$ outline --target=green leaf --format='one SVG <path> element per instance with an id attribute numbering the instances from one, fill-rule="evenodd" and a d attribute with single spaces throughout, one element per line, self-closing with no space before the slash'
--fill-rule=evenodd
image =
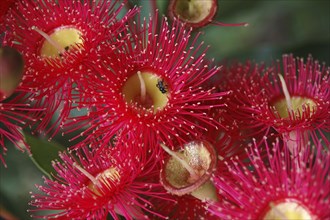
<path id="1" fill-rule="evenodd" d="M 40 170 L 50 178 L 52 178 L 50 173 L 56 173 L 53 167 L 51 162 L 56 159 L 59 159 L 59 152 L 64 151 L 65 149 L 66 148 L 56 143 L 43 140 L 33 136 L 25 134 L 25 138 L 27 143 L 30 147 L 31 153 L 30 157 L 31 159 Z"/>

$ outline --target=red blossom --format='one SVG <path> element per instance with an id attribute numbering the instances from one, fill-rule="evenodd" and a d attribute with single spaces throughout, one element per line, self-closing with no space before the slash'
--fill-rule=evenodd
<path id="1" fill-rule="evenodd" d="M 64 120 L 70 113 L 70 108 L 75 105 L 75 98 L 83 99 L 83 92 L 88 85 L 89 81 L 99 77 L 99 73 L 95 69 L 100 64 L 102 45 L 106 40 L 116 37 L 124 26 L 125 22 L 135 14 L 137 9 L 127 12 L 123 18 L 119 19 L 119 14 L 123 11 L 124 3 L 120 3 L 119 0 L 111 1 L 98 1 L 98 3 L 87 1 L 57 1 L 53 0 L 39 1 L 26 0 L 28 1 L 18 1 L 15 6 L 11 8 L 7 14 L 3 25 L 7 27 L 8 31 L 5 44 L 16 48 L 24 57 L 26 67 L 22 87 L 35 93 L 32 98 L 32 100 L 35 106 L 46 108 L 45 115 L 40 122 L 37 130 L 56 133 L 60 128 Z M 41 55 L 42 51 L 42 46 L 46 43 L 55 44 L 46 39 L 42 36 L 42 32 L 49 35 L 66 28 L 74 28 L 80 36 L 82 44 L 74 42 L 64 48 L 57 48 L 59 54 L 52 58 Z M 55 122 L 49 127 L 47 127 L 55 113 L 59 114 Z"/>
<path id="2" fill-rule="evenodd" d="M 223 117 L 227 117 L 237 123 L 243 137 L 259 137 L 260 140 L 264 136 L 276 135 L 282 137 L 288 136 L 288 139 L 296 139 L 305 142 L 310 136 L 316 143 L 319 136 L 324 140 L 326 147 L 330 144 L 325 134 L 330 131 L 330 119 L 329 115 L 330 107 L 330 76 L 330 69 L 325 64 L 321 65 L 318 61 L 314 61 L 312 57 L 308 57 L 306 62 L 300 58 L 295 59 L 292 55 L 284 55 L 282 65 L 279 61 L 275 64 L 268 68 L 249 62 L 245 65 L 241 64 L 236 64 L 222 72 L 225 78 L 222 88 L 234 91 L 231 97 L 227 100 L 228 110 Z M 282 85 L 278 74 L 282 74 L 291 97 L 301 97 L 314 101 L 316 106 L 304 105 L 298 110 L 292 111 L 285 107 L 281 110 L 289 116 L 285 117 L 281 116 L 274 106 L 277 101 L 285 99 Z"/>
<path id="3" fill-rule="evenodd" d="M 151 198 L 167 198 L 166 193 L 157 180 L 159 175 L 159 167 L 155 156 L 147 157 L 148 154 L 143 146 L 135 141 L 129 141 L 125 143 L 118 143 L 114 147 L 104 149 L 100 153 L 94 147 L 93 149 L 85 147 L 77 151 L 76 155 L 64 153 L 60 155 L 63 163 L 55 162 L 53 166 L 57 173 L 54 177 L 55 180 L 45 179 L 45 186 L 38 186 L 38 189 L 44 193 L 32 195 L 33 200 L 30 204 L 36 208 L 32 212 L 39 210 L 55 210 L 56 214 L 50 214 L 46 216 L 34 216 L 38 218 L 43 217 L 61 219 L 103 219 L 109 214 L 115 219 L 119 219 L 118 214 L 123 216 L 127 219 L 145 219 L 145 213 L 152 213 L 158 216 L 157 211 L 151 211 L 154 205 L 148 200 Z"/>
<path id="4" fill-rule="evenodd" d="M 265 147 L 267 150 L 267 157 L 263 158 L 260 156 L 260 152 L 256 143 L 247 149 L 247 154 L 251 162 L 246 163 L 237 159 L 233 159 L 227 163 L 229 171 L 232 175 L 232 179 L 222 178 L 221 173 L 213 179 L 223 199 L 223 200 L 217 203 L 210 204 L 209 210 L 220 218 L 229 219 L 262 219 L 267 212 L 277 204 L 284 202 L 293 202 L 303 207 L 312 217 L 312 219 L 326 219 L 330 217 L 328 208 L 330 204 L 329 196 L 330 194 L 330 180 L 328 177 L 330 166 L 330 152 L 324 151 L 320 143 L 315 147 L 307 146 L 297 156 L 290 153 L 289 145 L 276 142 L 273 149 L 265 142 Z M 283 210 L 276 211 L 283 214 Z"/>
<path id="5" fill-rule="evenodd" d="M 165 17 L 159 25 L 156 16 L 150 18 L 148 23 L 145 19 L 142 24 L 130 24 L 127 35 L 133 39 L 124 41 L 122 47 L 117 47 L 113 52 L 109 46 L 109 56 L 104 57 L 103 80 L 92 81 L 94 87 L 89 93 L 88 101 L 79 103 L 90 110 L 86 116 L 72 118 L 72 122 L 66 125 L 76 130 L 86 125 L 90 127 L 81 134 L 91 137 L 95 136 L 102 137 L 104 143 L 108 143 L 115 134 L 129 134 L 143 141 L 154 150 L 158 140 L 169 146 L 183 142 L 190 137 L 195 137 L 203 133 L 210 124 L 213 129 L 222 125 L 205 112 L 209 109 L 223 106 L 220 100 L 228 92 L 215 92 L 215 88 L 203 89 L 203 84 L 220 69 L 216 66 L 204 65 L 204 60 L 206 49 L 203 49 L 202 44 L 197 44 L 198 36 L 191 39 L 191 31 L 185 30 L 181 23 L 177 21 L 170 27 Z M 150 86 L 168 99 L 163 108 L 155 110 L 152 106 L 141 107 L 137 104 L 126 101 L 124 97 L 123 87 L 131 77 L 143 72 L 150 72 L 160 79 Z M 138 93 L 140 99 L 140 87 Z"/>

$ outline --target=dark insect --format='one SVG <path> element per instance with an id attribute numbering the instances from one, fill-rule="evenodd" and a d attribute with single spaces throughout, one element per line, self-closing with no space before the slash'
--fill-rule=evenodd
<path id="1" fill-rule="evenodd" d="M 158 79 L 158 81 L 156 85 L 156 86 L 161 92 L 162 93 L 164 94 L 167 93 L 167 86 L 164 82 L 164 80 L 162 80 Z"/>

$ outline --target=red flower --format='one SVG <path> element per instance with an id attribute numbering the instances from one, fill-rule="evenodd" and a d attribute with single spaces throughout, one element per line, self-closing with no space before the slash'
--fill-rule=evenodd
<path id="1" fill-rule="evenodd" d="M 82 134 L 89 134 L 92 139 L 94 135 L 101 136 L 106 144 L 116 134 L 129 134 L 144 141 L 146 146 L 150 146 L 153 150 L 160 145 L 156 141 L 162 142 L 169 146 L 173 146 L 184 142 L 192 136 L 197 136 L 205 131 L 205 126 L 211 125 L 215 128 L 221 126 L 213 117 L 207 114 L 207 110 L 224 105 L 219 102 L 210 105 L 210 101 L 218 101 L 228 92 L 215 92 L 215 88 L 203 89 L 201 85 L 219 70 L 219 67 L 204 65 L 203 61 L 206 50 L 202 50 L 202 45 L 196 44 L 197 38 L 191 39 L 190 31 L 186 31 L 179 22 L 174 22 L 172 26 L 168 25 L 165 17 L 159 26 L 157 18 L 150 18 L 149 24 L 145 20 L 142 27 L 140 24 L 131 25 L 127 35 L 131 35 L 132 39 L 123 42 L 124 47 L 116 48 L 113 52 L 109 46 L 110 55 L 104 59 L 104 66 L 108 68 L 103 70 L 103 80 L 94 81 L 94 88 L 89 93 L 89 101 L 79 103 L 89 108 L 89 113 L 85 116 L 73 118 L 72 122 L 66 125 L 75 127 L 72 130 L 79 129 L 77 122 L 86 125 L 91 125 L 89 129 Z M 110 54 L 115 53 L 115 57 Z"/>
<path id="2" fill-rule="evenodd" d="M 53 210 L 58 211 L 54 214 L 50 214 L 46 216 L 34 216 L 39 218 L 41 217 L 61 219 L 105 219 L 109 213 L 114 219 L 119 219 L 117 215 L 121 215 L 128 219 L 141 219 L 145 218 L 145 213 L 151 212 L 156 215 L 158 213 L 150 211 L 153 204 L 148 201 L 152 197 L 162 198 L 166 198 L 165 192 L 157 181 L 159 174 L 159 169 L 155 155 L 149 158 L 141 145 L 134 140 L 132 144 L 124 143 L 119 143 L 113 148 L 108 148 L 98 152 L 94 149 L 93 151 L 86 147 L 82 148 L 76 155 L 68 154 L 61 154 L 62 163 L 56 162 L 53 165 L 57 173 L 53 180 L 45 179 L 45 186 L 38 186 L 38 189 L 44 193 L 31 196 L 35 199 L 30 204 L 36 207 L 34 211 L 41 210 Z"/>
<path id="3" fill-rule="evenodd" d="M 312 57 L 308 57 L 307 62 L 300 58 L 294 59 L 292 55 L 284 55 L 282 67 L 279 62 L 271 67 L 266 69 L 250 63 L 243 65 L 235 65 L 229 69 L 224 71 L 226 78 L 223 88 L 233 91 L 233 95 L 227 102 L 229 111 L 225 115 L 234 120 L 242 130 L 242 137 L 261 137 L 276 134 L 280 134 L 284 139 L 291 140 L 300 140 L 301 144 L 305 145 L 310 136 L 316 144 L 319 135 L 324 141 L 327 147 L 330 143 L 325 134 L 330 131 L 330 118 L 329 114 L 330 108 L 330 76 L 330 67 L 322 66 L 317 61 L 313 61 Z M 284 84 L 280 79 L 279 74 L 283 74 Z"/>
<path id="4" fill-rule="evenodd" d="M 330 155 L 329 151 L 324 151 L 321 143 L 311 149 L 309 144 L 299 155 L 292 155 L 287 144 L 282 145 L 277 142 L 272 150 L 266 142 L 266 148 L 269 156 L 262 158 L 256 143 L 246 151 L 250 159 L 248 166 L 242 161 L 235 159 L 227 163 L 229 171 L 232 175 L 232 179 L 225 179 L 220 176 L 213 178 L 219 191 L 223 197 L 223 200 L 217 203 L 210 204 L 209 210 L 220 218 L 227 219 L 322 219 L 326 219 L 330 217 L 329 209 L 330 201 L 329 197 L 330 193 L 330 180 L 328 176 L 330 169 Z"/>
<path id="5" fill-rule="evenodd" d="M 125 22 L 134 15 L 137 10 L 135 9 L 129 12 L 120 20 L 118 20 L 119 13 L 121 13 L 124 3 L 119 5 L 119 1 L 98 1 L 98 3 L 87 1 L 83 2 L 79 1 L 57 1 L 53 0 L 39 1 L 29 1 L 19 1 L 15 6 L 10 9 L 5 18 L 4 26 L 8 27 L 9 31 L 6 37 L 6 44 L 15 48 L 23 54 L 26 66 L 24 74 L 23 87 L 34 92 L 33 100 L 35 105 L 47 108 L 44 116 L 41 121 L 38 130 L 42 130 L 47 132 L 59 130 L 63 121 L 69 115 L 71 106 L 75 106 L 75 98 L 79 98 L 83 99 L 83 92 L 88 85 L 89 81 L 100 76 L 95 70 L 100 63 L 100 59 L 102 47 L 102 43 L 110 38 L 116 37 L 124 26 Z M 46 128 L 55 113 L 59 113 L 57 120 L 52 126 Z"/>

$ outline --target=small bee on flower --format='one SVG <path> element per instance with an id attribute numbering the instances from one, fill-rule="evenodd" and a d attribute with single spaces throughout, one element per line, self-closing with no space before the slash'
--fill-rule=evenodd
<path id="1" fill-rule="evenodd" d="M 78 103 L 88 109 L 88 115 L 73 117 L 65 126 L 69 128 L 68 133 L 81 128 L 77 124 L 90 125 L 88 129 L 81 134 L 87 137 L 84 142 L 89 142 L 95 135 L 103 139 L 104 143 L 108 143 L 111 137 L 119 133 L 132 135 L 139 139 L 143 139 L 145 145 L 160 150 L 156 141 L 160 141 L 167 145 L 172 147 L 174 143 L 183 142 L 193 136 L 197 136 L 205 131 L 205 126 L 210 125 L 214 128 L 221 127 L 220 123 L 211 116 L 205 114 L 205 110 L 225 106 L 218 101 L 229 93 L 225 91 L 217 92 L 214 87 L 205 88 L 203 84 L 219 71 L 220 67 L 212 64 L 206 65 L 204 59 L 207 48 L 203 48 L 203 45 L 190 45 L 190 41 L 194 42 L 198 39 L 199 35 L 193 38 L 190 31 L 186 30 L 181 22 L 177 21 L 170 25 L 165 17 L 159 23 L 157 16 L 151 16 L 147 24 L 147 19 L 130 23 L 127 32 L 124 36 L 130 36 L 131 40 L 123 40 L 123 47 L 108 47 L 109 55 L 106 55 L 100 68 L 105 67 L 102 71 L 103 77 L 92 81 L 86 94 L 86 99 L 91 100 Z"/>

